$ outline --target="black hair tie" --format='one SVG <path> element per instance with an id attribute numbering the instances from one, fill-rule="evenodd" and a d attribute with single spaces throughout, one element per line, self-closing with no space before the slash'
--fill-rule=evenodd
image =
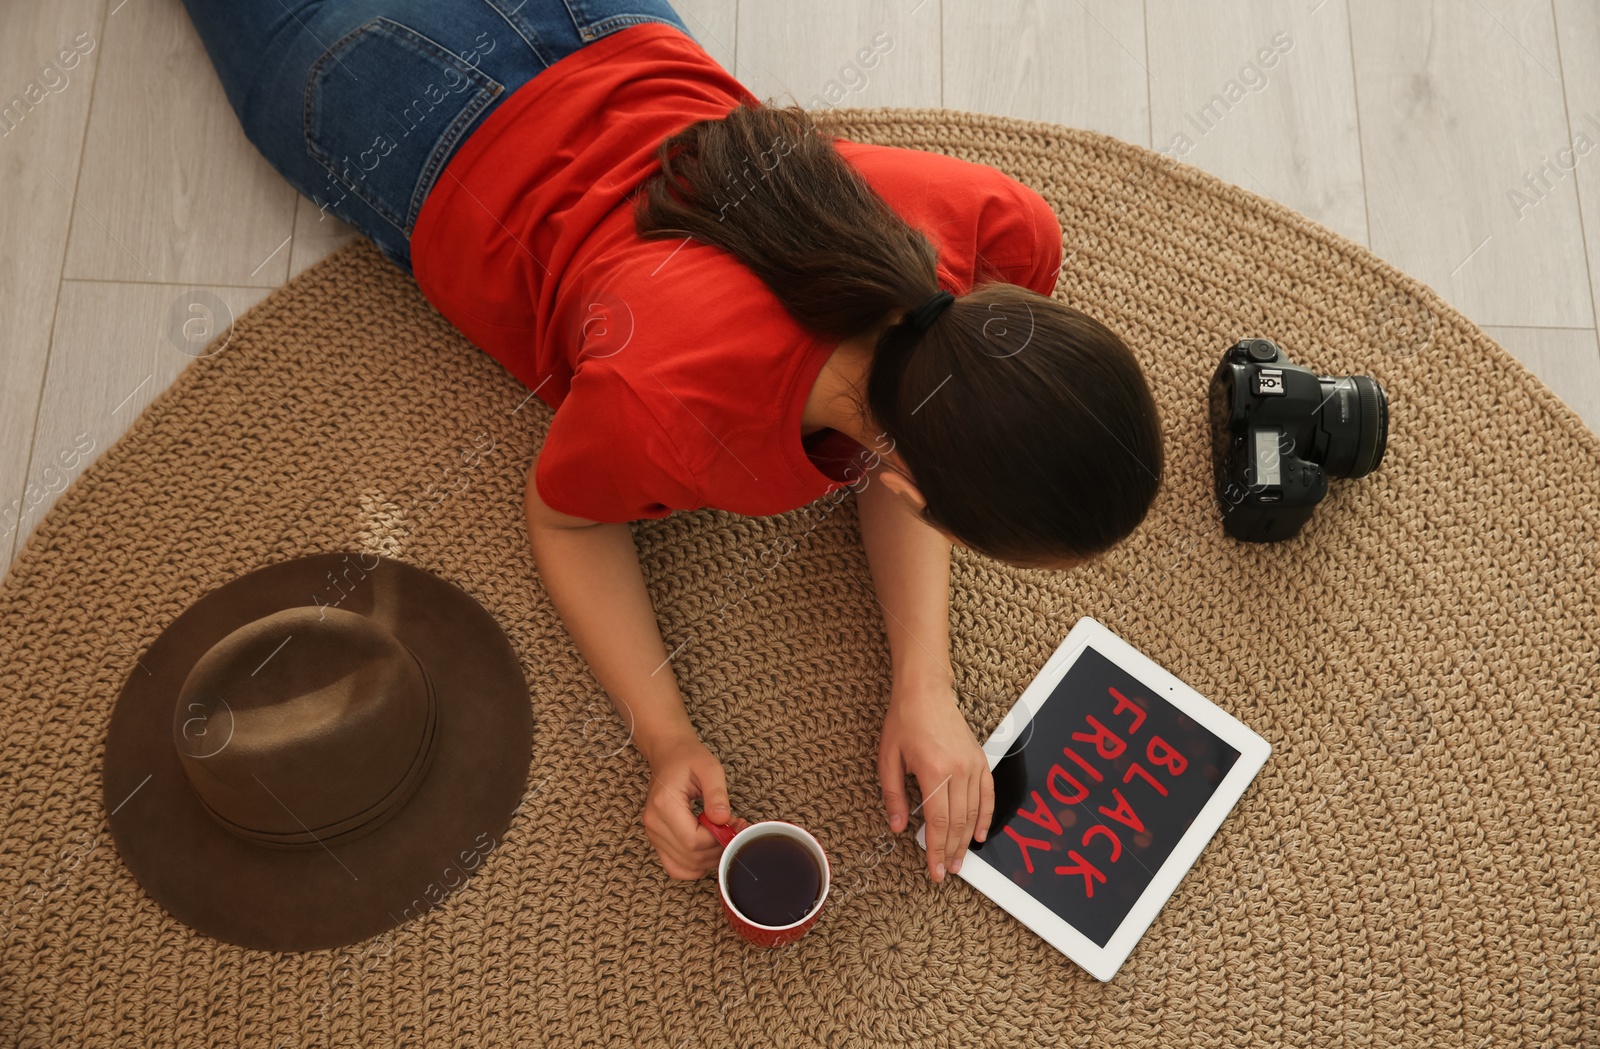
<path id="1" fill-rule="evenodd" d="M 941 289 L 921 305 L 909 311 L 904 319 L 919 331 L 926 331 L 949 304 L 957 297 L 947 290 Z"/>

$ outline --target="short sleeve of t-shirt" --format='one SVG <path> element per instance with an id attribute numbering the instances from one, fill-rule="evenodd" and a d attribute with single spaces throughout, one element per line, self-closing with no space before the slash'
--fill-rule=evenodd
<path id="1" fill-rule="evenodd" d="M 1053 209 L 1038 191 L 992 166 L 933 151 L 862 143 L 835 138 L 836 147 L 897 213 L 914 224 L 940 246 L 942 266 L 948 267 L 958 285 L 996 280 L 1023 286 L 1047 296 L 1052 295 L 1062 261 L 1062 226 Z"/>
<path id="2" fill-rule="evenodd" d="M 588 360 L 574 374 L 570 390 L 555 414 L 535 467 L 535 486 L 545 504 L 562 513 L 597 521 L 618 522 L 664 517 L 673 511 L 699 508 L 703 504 L 698 492 L 681 480 L 693 476 L 681 461 L 675 442 L 628 383 L 601 360 Z"/>
<path id="3" fill-rule="evenodd" d="M 998 212 L 983 225 L 979 256 L 975 263 L 975 281 L 982 281 L 988 273 L 995 279 L 1022 286 L 1046 296 L 1053 294 L 1063 259 L 1063 235 L 1059 220 L 1050 204 L 1032 188 L 1006 177 L 1006 181 L 1017 200 L 1015 206 Z"/>
<path id="4" fill-rule="evenodd" d="M 1029 187 L 1018 184 L 1028 206 L 1028 212 L 1033 219 L 1036 248 L 1032 267 L 1025 280 L 1017 282 L 1047 296 L 1052 295 L 1057 284 L 1063 260 L 1064 242 L 1063 229 L 1053 207 L 1040 195 Z"/>

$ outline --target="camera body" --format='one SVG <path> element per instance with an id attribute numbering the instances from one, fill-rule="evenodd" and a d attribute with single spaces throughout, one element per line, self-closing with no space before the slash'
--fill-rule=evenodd
<path id="1" fill-rule="evenodd" d="M 1226 351 L 1210 381 L 1209 402 L 1215 493 L 1226 533 L 1245 542 L 1274 542 L 1295 536 L 1327 492 L 1329 477 L 1361 477 L 1378 467 L 1386 446 L 1388 417 L 1387 398 L 1381 386 L 1367 376 L 1329 377 L 1291 363 L 1276 344 L 1262 337 L 1239 340 Z"/>

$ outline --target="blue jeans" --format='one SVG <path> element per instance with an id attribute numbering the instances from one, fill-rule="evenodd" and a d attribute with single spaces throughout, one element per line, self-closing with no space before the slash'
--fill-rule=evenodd
<path id="1" fill-rule="evenodd" d="M 667 0 L 183 0 L 248 139 L 299 193 L 362 233 L 402 269 L 411 274 L 410 239 L 421 205 L 453 155 L 490 113 L 514 91 L 557 60 L 617 30 L 642 22 L 668 23 L 693 36 Z"/>

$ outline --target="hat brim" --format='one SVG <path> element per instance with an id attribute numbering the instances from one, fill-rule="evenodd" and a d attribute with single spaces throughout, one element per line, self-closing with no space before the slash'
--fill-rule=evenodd
<path id="1" fill-rule="evenodd" d="M 531 710 L 527 685 L 516 653 L 496 620 L 465 592 L 425 570 L 377 554 L 336 552 L 308 556 L 256 569 L 206 594 L 176 618 L 136 662 L 110 717 L 104 760 L 104 796 L 112 835 L 121 858 L 150 895 L 177 920 L 218 939 L 261 950 L 304 951 L 341 946 L 371 938 L 436 906 L 486 863 L 520 804 L 531 760 Z M 173 740 L 174 705 L 190 668 L 211 646 L 243 623 L 287 608 L 321 603 L 375 618 L 416 654 L 432 676 L 438 696 L 438 733 L 431 768 L 413 796 L 375 831 L 341 845 L 286 851 L 249 842 L 227 831 L 206 812 L 184 774 Z"/>

